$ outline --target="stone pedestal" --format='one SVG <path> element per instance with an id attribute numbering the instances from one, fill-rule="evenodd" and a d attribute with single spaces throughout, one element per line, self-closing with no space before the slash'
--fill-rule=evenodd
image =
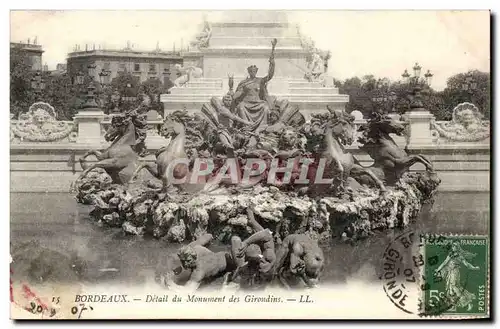
<path id="1" fill-rule="evenodd" d="M 271 51 L 271 41 L 277 38 L 277 45 L 275 51 L 275 70 L 273 78 L 268 84 L 269 94 L 280 99 L 286 99 L 293 105 L 297 105 L 307 119 L 311 114 L 326 111 L 326 106 L 337 109 L 345 109 L 345 105 L 349 100 L 348 95 L 341 95 L 333 85 L 333 78 L 327 78 L 324 84 L 307 81 L 304 77 L 309 51 L 303 46 L 301 37 L 296 27 L 288 22 L 286 11 L 280 10 L 248 11 L 228 11 L 223 13 L 220 20 L 211 24 L 212 31 L 208 47 L 198 50 L 192 57 L 201 56 L 203 65 L 204 77 L 190 82 L 182 87 L 175 87 L 170 89 L 170 94 L 161 95 L 161 100 L 164 104 L 165 113 L 184 109 L 190 112 L 199 112 L 203 104 L 209 102 L 212 96 L 221 98 L 228 90 L 228 74 L 234 76 L 235 89 L 239 82 L 247 78 L 247 66 L 256 65 L 259 69 L 257 76 L 262 77 L 267 76 L 269 65 L 269 58 Z"/>
<path id="2" fill-rule="evenodd" d="M 223 78 L 227 73 L 236 75 L 246 75 L 246 68 L 251 65 L 259 67 L 259 77 L 267 74 L 271 49 L 271 41 L 277 38 L 277 45 L 275 51 L 275 60 L 276 64 L 275 77 L 302 77 L 305 73 L 300 69 L 306 66 L 305 58 L 308 52 L 302 46 L 300 37 L 295 26 L 289 23 L 286 11 L 280 10 L 266 10 L 256 11 L 249 10 L 245 11 L 230 11 L 224 12 L 218 21 L 211 24 L 212 32 L 208 48 L 202 49 L 203 59 L 204 77 L 211 78 Z"/>
<path id="3" fill-rule="evenodd" d="M 90 110 L 87 109 L 79 111 L 76 116 L 75 114 L 74 120 L 78 127 L 78 135 L 76 143 L 83 144 L 91 144 L 98 145 L 102 143 L 101 123 L 105 117 L 104 112 L 99 109 L 92 109 Z"/>
<path id="4" fill-rule="evenodd" d="M 435 117 L 428 111 L 411 111 L 405 114 L 405 119 L 408 123 L 409 127 L 409 137 L 408 148 L 419 147 L 433 144 L 433 140 L 434 138 L 431 133 L 431 122 Z"/>

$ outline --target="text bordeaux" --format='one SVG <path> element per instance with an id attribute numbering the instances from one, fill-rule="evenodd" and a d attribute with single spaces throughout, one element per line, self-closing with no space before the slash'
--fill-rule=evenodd
<path id="1" fill-rule="evenodd" d="M 100 295 L 96 294 L 90 295 L 85 295 L 87 294 L 81 295 L 77 294 L 75 297 L 75 302 L 84 302 L 105 303 L 125 303 L 129 302 L 128 297 L 128 295 L 105 295 L 107 294 Z"/>

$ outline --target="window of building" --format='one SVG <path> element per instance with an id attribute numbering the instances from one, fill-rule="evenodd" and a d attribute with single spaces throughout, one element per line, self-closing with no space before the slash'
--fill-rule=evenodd
<path id="1" fill-rule="evenodd" d="M 135 63 L 134 66 L 134 71 L 136 72 L 140 71 L 140 64 L 139 63 Z"/>
<path id="2" fill-rule="evenodd" d="M 156 72 L 156 64 L 149 64 L 149 71 L 152 72 Z"/>
<path id="3" fill-rule="evenodd" d="M 126 64 L 124 63 L 119 63 L 119 71 L 123 72 L 124 71 L 126 70 Z"/>

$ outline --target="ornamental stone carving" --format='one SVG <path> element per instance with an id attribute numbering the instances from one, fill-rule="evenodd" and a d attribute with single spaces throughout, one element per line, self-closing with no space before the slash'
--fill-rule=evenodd
<path id="1" fill-rule="evenodd" d="M 477 142 L 489 138 L 490 134 L 490 122 L 482 120 L 482 115 L 474 104 L 465 102 L 458 105 L 453 109 L 453 113 L 452 120 L 448 122 L 442 122 L 436 121 L 432 122 L 432 127 L 438 136 L 451 141 L 470 142 Z"/>
<path id="2" fill-rule="evenodd" d="M 74 132 L 74 126 L 73 122 L 59 121 L 56 118 L 56 113 L 54 109 L 50 104 L 42 102 L 37 102 L 30 106 L 28 112 L 24 113 L 19 116 L 19 120 L 15 121 L 11 120 L 11 142 L 21 142 L 25 141 L 30 142 L 52 142 L 59 141 L 66 139 L 71 142 L 75 141 L 76 137 L 76 132 Z"/>

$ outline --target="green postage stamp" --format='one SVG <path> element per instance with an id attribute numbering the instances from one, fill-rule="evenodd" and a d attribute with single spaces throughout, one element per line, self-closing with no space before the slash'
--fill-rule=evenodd
<path id="1" fill-rule="evenodd" d="M 421 315 L 427 316 L 474 317 L 484 317 L 489 315 L 489 253 L 489 240 L 487 236 L 473 235 L 442 235 L 423 238 L 422 251 L 426 261 L 423 271 L 423 284 L 421 303 Z"/>

